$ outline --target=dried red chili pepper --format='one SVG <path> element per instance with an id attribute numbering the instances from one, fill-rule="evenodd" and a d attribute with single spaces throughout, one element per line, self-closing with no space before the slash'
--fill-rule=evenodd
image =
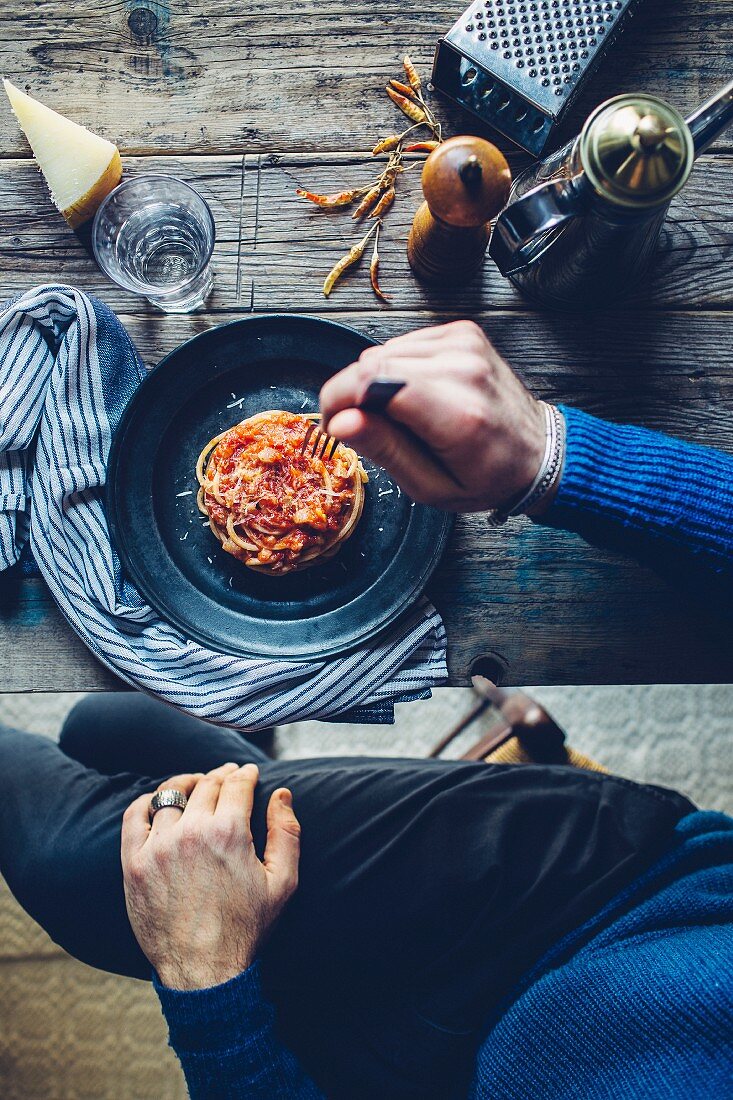
<path id="1" fill-rule="evenodd" d="M 413 92 L 420 94 L 421 89 L 421 79 L 416 69 L 409 56 L 406 54 L 403 60 L 403 66 Z"/>
<path id="2" fill-rule="evenodd" d="M 352 215 L 352 220 L 357 220 L 364 216 L 377 202 L 382 192 L 382 187 L 381 183 L 377 183 L 366 195 Z"/>
<path id="3" fill-rule="evenodd" d="M 389 97 L 403 112 L 409 118 L 414 122 L 418 123 L 427 121 L 427 116 L 425 111 L 418 104 L 397 92 L 387 84 L 386 90 Z"/>
<path id="4" fill-rule="evenodd" d="M 394 186 L 390 186 L 384 193 L 376 206 L 369 215 L 369 218 L 379 218 L 384 215 L 394 202 L 395 196 L 395 190 Z"/>
<path id="5" fill-rule="evenodd" d="M 389 83 L 394 90 L 411 100 L 414 100 L 414 93 L 411 87 L 395 79 L 391 79 Z"/>
<path id="6" fill-rule="evenodd" d="M 323 293 L 327 298 L 336 282 L 347 269 L 354 264 L 362 257 L 372 233 L 379 228 L 379 223 L 376 223 L 359 242 L 352 247 L 347 254 L 338 261 L 326 277 L 323 286 Z"/>
<path id="7" fill-rule="evenodd" d="M 432 152 L 441 143 L 436 140 L 430 140 L 426 141 L 414 143 L 405 147 L 404 152 Z"/>
<path id="8" fill-rule="evenodd" d="M 361 188 L 324 195 L 318 194 L 299 188 L 295 190 L 297 195 L 321 207 L 332 208 L 349 205 L 359 198 L 364 195 L 368 188 Z"/>

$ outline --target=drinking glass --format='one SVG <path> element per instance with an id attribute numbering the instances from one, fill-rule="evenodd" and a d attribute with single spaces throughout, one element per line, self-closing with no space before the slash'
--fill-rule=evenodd
<path id="1" fill-rule="evenodd" d="M 92 247 L 99 266 L 108 277 L 124 288 L 142 295 L 161 310 L 170 313 L 188 313 L 202 304 L 210 293 L 213 283 L 210 261 L 215 241 L 215 223 L 209 206 L 200 194 L 187 183 L 170 176 L 147 174 L 124 181 L 106 197 L 96 213 L 92 230 Z"/>

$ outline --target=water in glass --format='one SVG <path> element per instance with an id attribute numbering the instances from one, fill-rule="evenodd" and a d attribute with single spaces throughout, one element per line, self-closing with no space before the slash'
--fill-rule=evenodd
<path id="1" fill-rule="evenodd" d="M 93 247 L 101 269 L 119 285 L 142 294 L 165 312 L 188 312 L 201 305 L 210 292 L 213 281 L 209 265 L 214 242 L 214 222 L 208 205 L 196 191 L 181 181 L 166 176 L 141 176 L 121 184 L 105 201 L 96 216 L 93 231 Z"/>

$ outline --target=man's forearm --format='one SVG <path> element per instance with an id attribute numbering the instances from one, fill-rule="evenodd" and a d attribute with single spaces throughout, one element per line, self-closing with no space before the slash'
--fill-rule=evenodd
<path id="1" fill-rule="evenodd" d="M 573 530 L 594 542 L 631 553 L 663 572 L 687 570 L 692 577 L 703 574 L 733 583 L 733 456 L 709 448 L 690 444 L 643 428 L 612 424 L 575 409 L 562 408 L 567 424 L 567 453 L 561 482 L 554 502 L 544 515 L 536 517 L 541 522 Z"/>
<path id="2" fill-rule="evenodd" d="M 324 1100 L 322 1093 L 304 1071 L 296 1058 L 278 1039 L 275 1027 L 275 1010 L 263 997 L 257 963 L 240 975 L 222 985 L 207 989 L 183 992 L 169 989 L 154 981 L 169 1029 L 170 1043 L 182 1065 L 191 1100 L 266 1100 Z"/>

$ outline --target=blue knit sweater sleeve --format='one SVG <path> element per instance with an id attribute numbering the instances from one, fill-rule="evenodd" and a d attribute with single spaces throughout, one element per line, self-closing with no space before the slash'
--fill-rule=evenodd
<path id="1" fill-rule="evenodd" d="M 478 1056 L 471 1100 L 604 1100 L 709 1100 L 733 1096 L 733 820 L 721 814 L 697 811 L 680 820 L 671 849 L 584 926 L 574 930 L 542 959 L 498 1012 Z"/>
<path id="2" fill-rule="evenodd" d="M 540 522 L 578 532 L 589 541 L 628 553 L 686 586 L 713 583 L 728 598 L 733 590 L 733 456 L 707 447 L 690 444 L 647 429 L 609 423 L 577 409 L 561 406 L 567 425 L 567 450 L 561 483 L 555 501 Z"/>
<path id="3" fill-rule="evenodd" d="M 191 991 L 176 991 L 163 986 L 154 974 L 153 980 L 169 1029 L 169 1042 L 181 1062 L 191 1100 L 286 1100 L 324 1100 L 323 1094 L 301 1068 L 296 1058 L 281 1042 L 276 1033 L 274 1008 L 263 996 L 257 963 L 227 983 L 207 989 Z"/>

